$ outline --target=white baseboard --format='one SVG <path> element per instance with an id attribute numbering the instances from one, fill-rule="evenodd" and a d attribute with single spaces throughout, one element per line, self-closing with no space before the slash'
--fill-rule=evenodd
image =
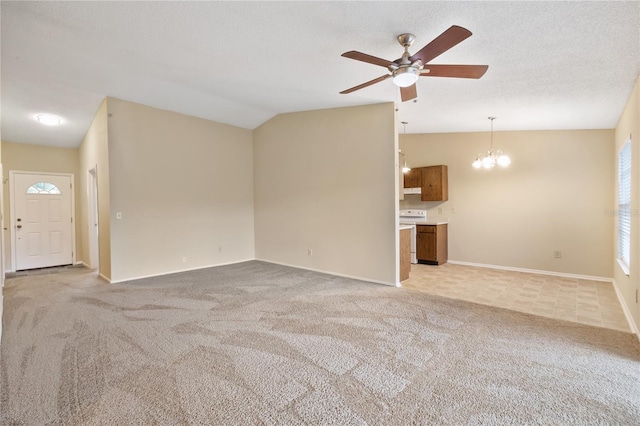
<path id="1" fill-rule="evenodd" d="M 555 276 L 569 278 L 588 280 L 596 281 L 613 282 L 613 278 L 566 273 L 551 271 L 504 266 L 460 261 L 448 260 L 448 263 L 469 266 L 484 268 L 503 270 L 535 274 Z"/>
<path id="2" fill-rule="evenodd" d="M 375 280 L 369 278 L 343 274 L 336 273 L 336 272 L 320 270 L 319 269 L 309 268 L 298 265 L 283 263 L 264 259 L 256 258 L 255 260 L 273 264 L 295 268 L 337 276 L 352 279 L 390 286 L 396 287 L 396 283 L 387 282 L 383 281 Z"/>
<path id="3" fill-rule="evenodd" d="M 616 281 L 614 278 L 613 283 L 614 289 L 616 293 L 618 299 L 621 305 L 626 318 L 630 328 L 633 333 L 634 333 L 640 342 L 640 333 L 633 319 L 633 317 L 629 308 Z"/>
<path id="4" fill-rule="evenodd" d="M 131 277 L 123 279 L 115 280 L 110 280 L 101 274 L 99 275 L 105 279 L 112 284 L 125 282 L 148 278 L 150 278 L 185 272 L 193 271 L 203 269 L 220 266 L 230 265 L 255 260 L 257 260 L 253 258 L 249 258 L 251 259 L 246 259 L 223 263 L 214 264 L 172 271 L 162 272 L 164 273 L 150 274 L 148 275 Z"/>

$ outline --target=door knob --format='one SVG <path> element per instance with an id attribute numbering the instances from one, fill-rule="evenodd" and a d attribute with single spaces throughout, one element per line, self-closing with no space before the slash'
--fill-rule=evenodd
<path id="1" fill-rule="evenodd" d="M 17 228 L 20 229 L 22 228 L 22 225 L 17 225 Z"/>

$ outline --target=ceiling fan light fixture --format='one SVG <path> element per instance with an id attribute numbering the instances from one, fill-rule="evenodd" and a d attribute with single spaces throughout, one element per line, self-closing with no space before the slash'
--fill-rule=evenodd
<path id="1" fill-rule="evenodd" d="M 412 85 L 417 81 L 419 76 L 415 67 L 404 67 L 398 69 L 393 72 L 393 82 L 399 87 L 408 87 Z"/>

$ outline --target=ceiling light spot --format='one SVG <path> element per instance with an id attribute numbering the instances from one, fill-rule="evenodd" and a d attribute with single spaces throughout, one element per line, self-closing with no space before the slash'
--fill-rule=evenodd
<path id="1" fill-rule="evenodd" d="M 61 124 L 61 117 L 60 117 L 56 115 L 43 113 L 44 114 L 39 114 L 36 116 L 36 120 L 40 123 L 44 125 L 51 126 L 56 126 Z"/>

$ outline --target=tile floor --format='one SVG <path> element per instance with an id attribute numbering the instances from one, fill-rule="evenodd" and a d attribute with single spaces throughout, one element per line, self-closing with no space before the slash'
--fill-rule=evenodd
<path id="1" fill-rule="evenodd" d="M 402 287 L 426 292 L 432 294 L 564 320 L 630 332 L 630 328 L 626 319 L 612 283 L 527 273 L 458 265 L 448 263 L 440 266 L 420 265 L 412 265 L 410 279 L 402 283 Z"/>

